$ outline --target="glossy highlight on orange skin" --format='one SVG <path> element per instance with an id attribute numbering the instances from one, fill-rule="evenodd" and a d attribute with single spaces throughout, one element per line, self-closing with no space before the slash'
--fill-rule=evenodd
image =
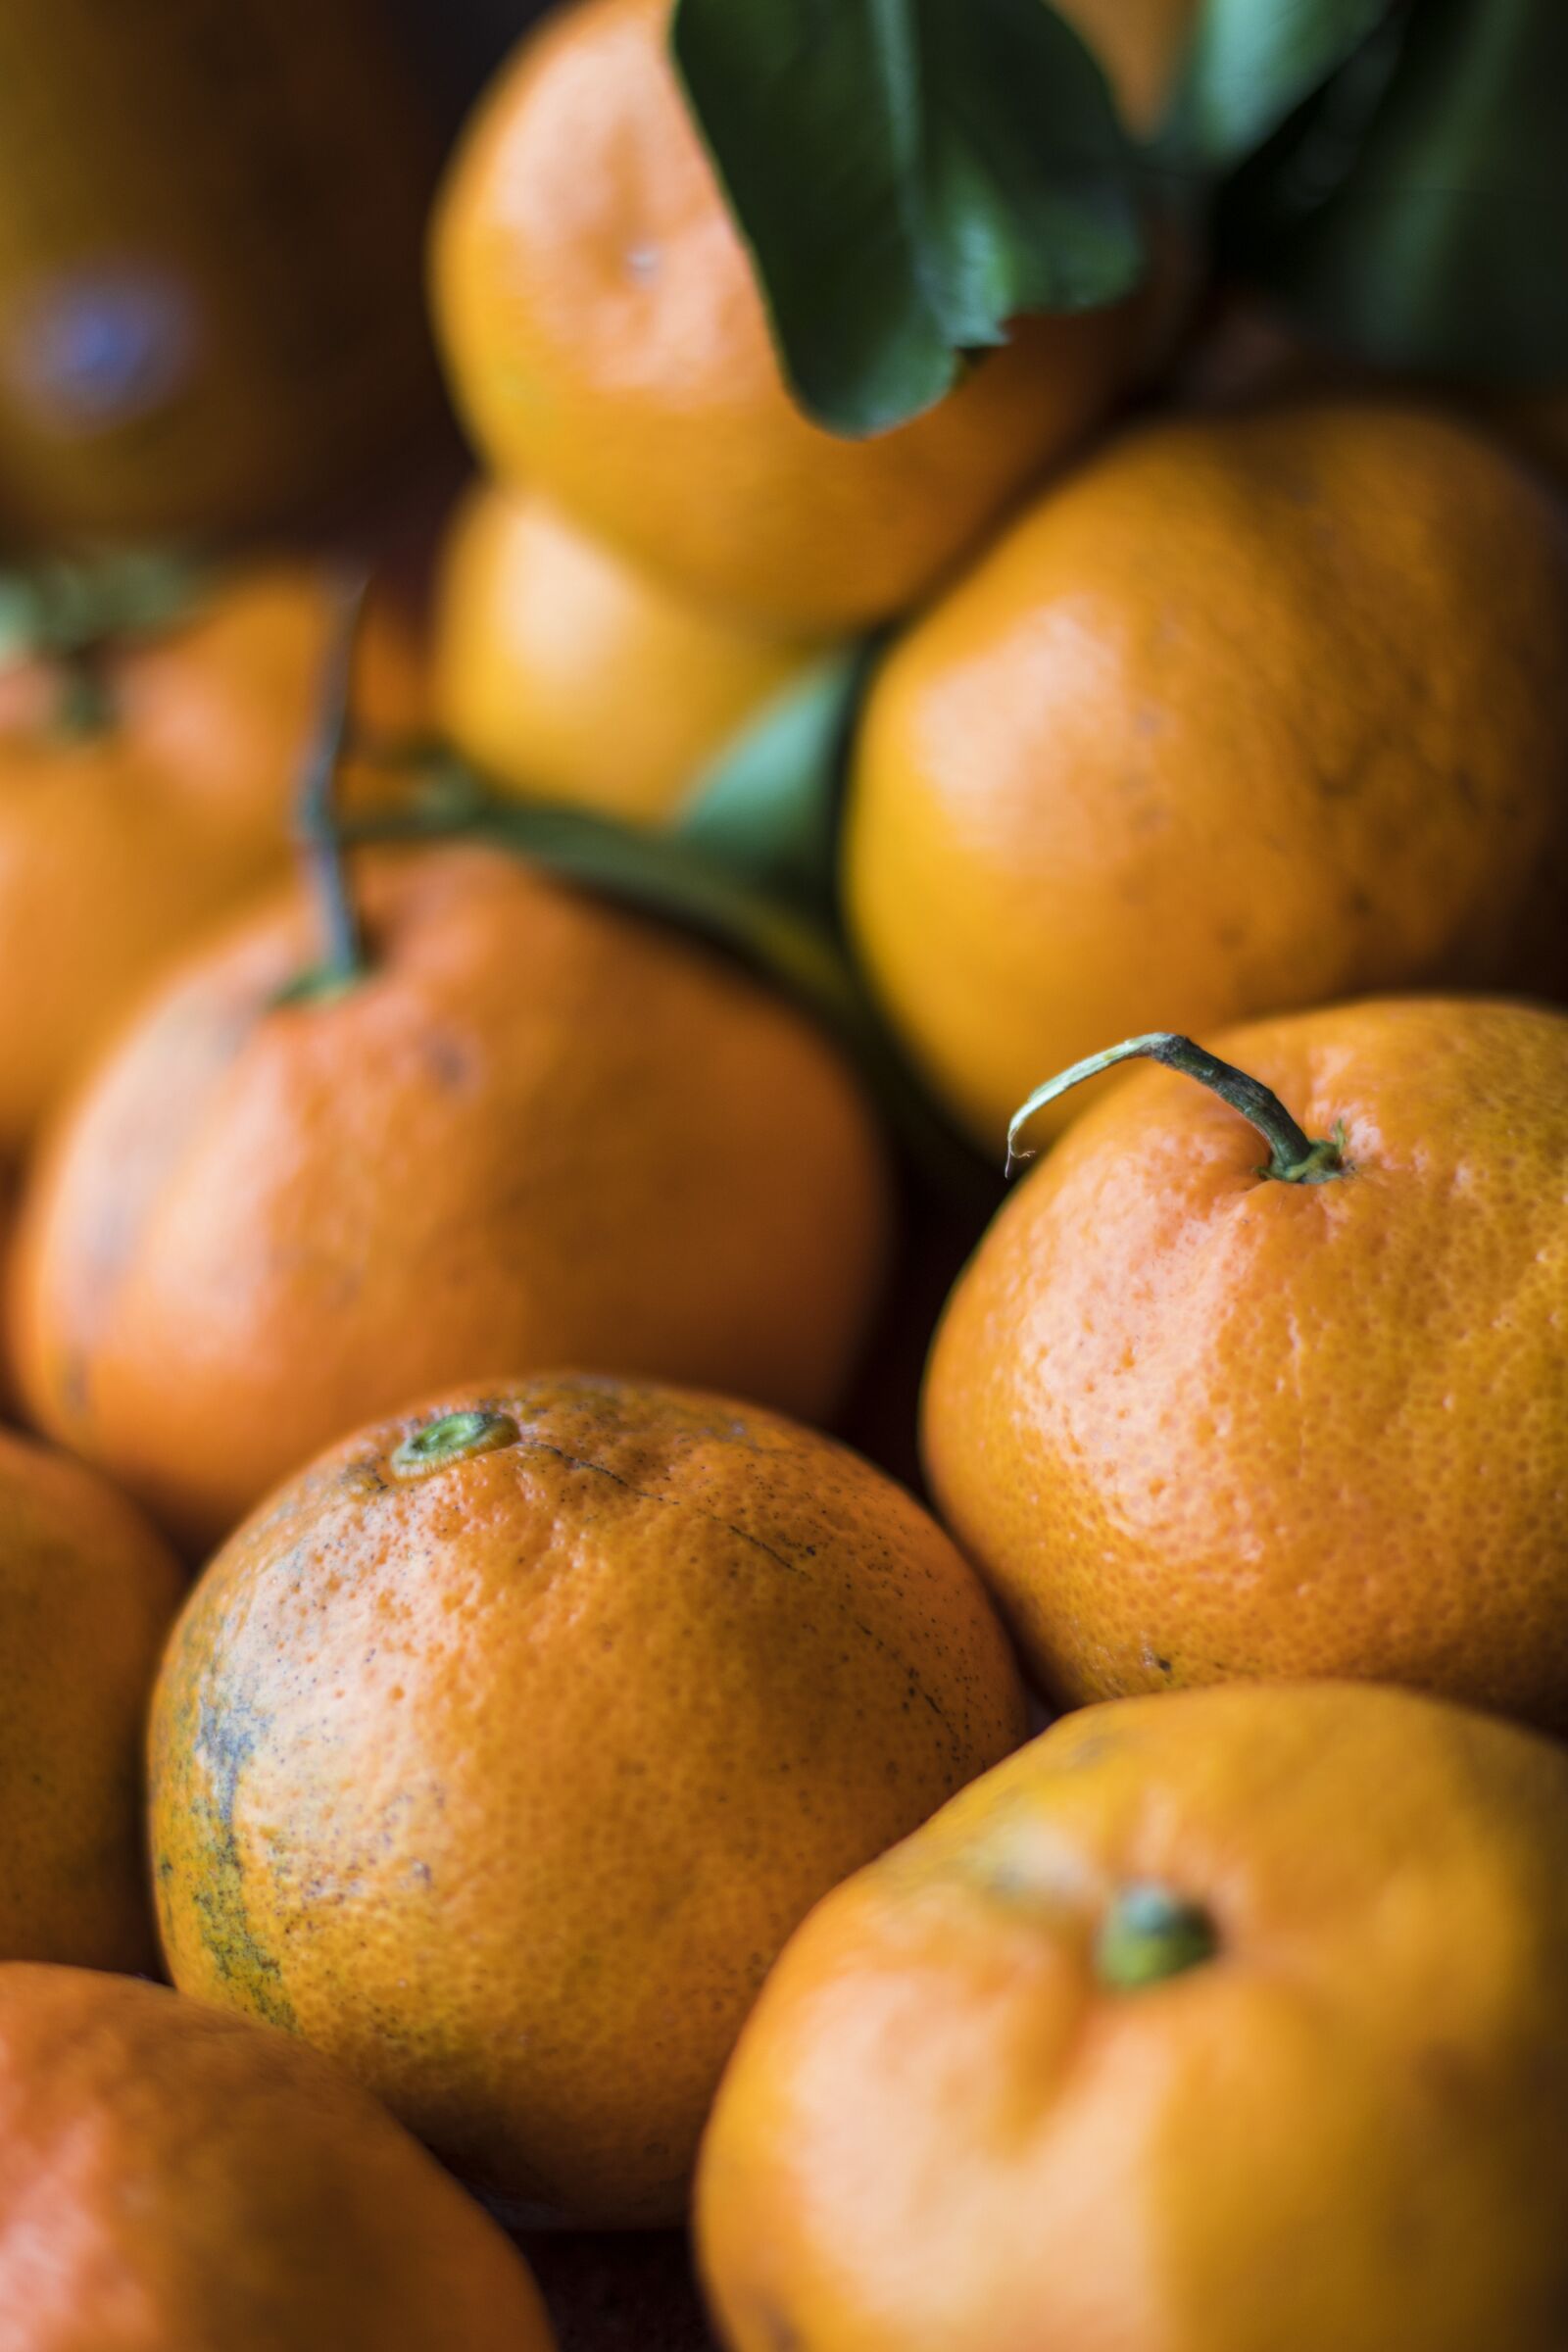
<path id="1" fill-rule="evenodd" d="M 431 254 L 432 313 L 454 398 L 481 458 L 501 477 L 539 488 L 605 537 L 723 613 L 801 632 L 848 632 L 900 611 L 927 592 L 1043 468 L 1056 460 L 1106 411 L 1138 363 L 1139 306 L 1017 323 L 1008 346 L 984 360 L 933 412 L 873 440 L 846 441 L 808 421 L 781 376 L 749 258 L 731 222 L 666 55 L 669 0 L 575 0 L 527 35 L 494 80 L 460 144 L 435 214 Z"/>
<path id="2" fill-rule="evenodd" d="M 20 2352 L 553 2352 L 554 2338 L 528 2270 L 503 2234 L 426 2153 L 337 2069 L 291 2037 L 186 2000 L 163 1986 L 78 1969 L 0 1966 L 0 2341 Z"/>
<path id="3" fill-rule="evenodd" d="M 1559 1957 L 1568 1929 L 1568 1759 L 1553 1740 L 1398 1690 L 1319 1684 L 1188 1692 L 1090 1708 L 1065 1718 L 817 1907 L 772 1971 L 722 2084 L 699 2165 L 699 2264 L 728 2352 L 1559 2352 L 1568 2289 L 1562 2112 L 1568 2081 Z M 1200 1908 L 1217 1939 L 1213 1957 L 1130 1990 L 1105 1982 L 1096 1951 L 1111 1904 L 1151 1885 Z"/>
<path id="4" fill-rule="evenodd" d="M 1025 1732 L 1024 1695 L 1005 1641 L 976 1579 L 932 1519 L 889 1480 L 833 1441 L 748 1403 L 626 1382 L 550 1377 L 459 1391 L 346 1441 L 256 1513 L 201 1578 L 172 1642 L 153 1714 L 153 1844 L 164 1949 L 176 1983 L 193 1993 L 286 2025 L 338 2057 L 470 2180 L 578 2222 L 640 2224 L 680 2218 L 699 2132 L 721 2067 L 774 1953 L 813 1901 L 1016 1744 Z M 458 1415 L 469 1433 L 455 1459 L 419 1457 Z"/>
<path id="5" fill-rule="evenodd" d="M 316 916 L 296 890 L 189 961 L 163 989 L 65 1119 L 34 1174 L 21 1216 L 11 1298 L 15 1365 L 30 1416 L 114 1474 L 190 1546 L 220 1540 L 269 1488 L 357 1422 L 482 1366 L 575 1363 L 723 1385 L 816 1419 L 832 1412 L 874 1308 L 887 1246 L 890 1184 L 875 1117 L 841 1053 L 795 1005 L 691 937 L 553 882 L 505 852 L 454 847 L 362 862 L 356 876 L 369 946 L 369 971 L 343 995 L 299 1004 L 276 1000 L 320 952 Z"/>
<path id="6" fill-rule="evenodd" d="M 1042 1684 L 1063 1703 L 1250 1677 L 1359 1676 L 1404 1682 L 1555 1728 L 1568 1727 L 1568 1531 L 1561 1500 L 1568 1460 L 1568 1014 L 1505 1001 L 1368 1000 L 1202 1040 L 1275 1092 L 1312 1139 L 1345 1133 L 1340 1180 L 1299 1186 L 1262 1177 L 1263 1143 L 1247 1121 L 1189 1078 L 1143 1067 L 1095 1104 L 1018 1185 L 956 1287 L 932 1348 L 923 1402 L 923 1456 L 943 1518 L 1005 1607 Z"/>
<path id="7" fill-rule="evenodd" d="M 449 739 L 493 781 L 522 797 L 566 802 L 646 823 L 671 815 L 706 761 L 819 651 L 820 647 L 740 626 L 695 604 L 582 531 L 539 495 L 485 483 L 468 492 L 448 528 L 438 587 L 434 654 L 436 718 Z"/>
<path id="8" fill-rule="evenodd" d="M 1050 490 L 897 645 L 874 685 L 861 724 L 846 818 L 843 882 L 852 934 L 884 1009 L 946 1105 L 998 1158 L 1010 1112 L 1044 1078 L 1120 1038 L 1159 1028 L 1204 1037 L 1224 1024 L 1367 991 L 1431 986 L 1568 989 L 1568 525 L 1550 493 L 1481 433 L 1439 413 L 1372 399 L 1322 399 L 1244 416 L 1157 419 L 1124 435 Z M 1045 1133 L 1078 1115 L 1076 1097 L 1046 1119 Z"/>
<path id="9" fill-rule="evenodd" d="M 96 662 L 112 713 L 105 727 L 76 735 L 58 723 L 63 678 L 40 660 L 0 670 L 0 1156 L 20 1155 L 160 971 L 203 933 L 284 874 L 291 855 L 292 811 L 337 610 L 331 579 L 321 568 L 281 563 L 234 574 L 186 621 L 153 638 L 106 647 Z M 387 736 L 412 732 L 423 714 L 422 660 L 410 632 L 389 605 L 373 602 L 358 655 L 356 705 L 361 719 Z"/>

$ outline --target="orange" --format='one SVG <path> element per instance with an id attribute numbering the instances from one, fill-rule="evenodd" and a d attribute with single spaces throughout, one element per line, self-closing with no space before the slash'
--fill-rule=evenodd
<path id="1" fill-rule="evenodd" d="M 670 814 L 701 767 L 760 706 L 797 674 L 816 648 L 731 625 L 600 545 L 537 495 L 483 485 L 470 492 L 450 526 L 438 588 L 433 687 L 437 722 L 459 750 L 495 783 L 522 795 L 579 804 L 637 821 Z"/>
<path id="2" fill-rule="evenodd" d="M 1199 14 L 1200 0 L 1055 0 L 1057 13 L 1071 24 L 1099 60 L 1116 97 L 1124 121 L 1136 136 L 1148 136 L 1157 128 L 1174 94 Z"/>
<path id="3" fill-rule="evenodd" d="M 16 1210 L 15 1189 L 10 1172 L 0 1160 L 0 1423 L 12 1417 L 16 1387 L 15 1378 L 10 1359 L 10 1340 L 5 1305 L 9 1284 L 10 1256 Z"/>
<path id="4" fill-rule="evenodd" d="M 99 1968 L 145 1968 L 155 1949 L 144 1873 L 140 1740 L 149 1692 L 185 1583 L 174 1558 L 135 1509 L 88 1467 L 0 1429 L 0 1809 L 7 1864 L 0 1880 L 0 1960 L 64 1961 Z"/>
<path id="5" fill-rule="evenodd" d="M 881 1002 L 942 1099 L 987 1148 L 998 1149 L 1010 1112 L 1040 1078 L 1121 1036 L 1165 1025 L 1200 1035 L 1225 1022 L 1374 989 L 1434 985 L 1556 987 L 1568 974 L 1562 906 L 1568 870 L 1568 538 L 1551 496 L 1483 437 L 1433 413 L 1348 400 L 1302 405 L 1256 416 L 1157 421 L 1128 435 L 1050 493 L 893 652 L 863 719 L 847 817 L 845 881 L 852 928 Z"/>
<path id="6" fill-rule="evenodd" d="M 552 2333 L 526 2267 L 496 2227 L 373 2102 L 317 2054 L 289 2037 L 186 2001 L 162 1986 L 71 1969 L 0 1967 L 0 2338 L 11 2352 L 552 2352 Z"/>
<path id="7" fill-rule="evenodd" d="M 269 1488 L 356 1422 L 483 1367 L 578 1364 L 720 1384 L 816 1418 L 835 1404 L 875 1303 L 890 1211 L 884 1159 L 872 1114 L 836 1048 L 795 1007 L 696 941 L 548 881 L 503 852 L 455 848 L 366 867 L 370 971 L 344 995 L 283 1004 L 277 997 L 315 953 L 313 921 L 295 893 L 194 958 L 148 1006 L 58 1132 L 24 1202 L 13 1281 L 14 1360 L 30 1417 L 106 1467 L 190 1544 L 224 1535 Z"/>
<path id="8" fill-rule="evenodd" d="M 1023 1696 L 1003 1636 L 969 1568 L 906 1493 L 839 1446 L 770 1413 L 711 1396 L 577 1377 L 465 1390 L 338 1446 L 241 1530 L 200 1580 L 171 1646 L 153 1714 L 153 1836 L 164 1948 L 181 1987 L 290 2027 L 339 2057 L 467 2178 L 577 2219 L 642 2223 L 679 2216 L 699 2132 L 720 2069 L 769 1962 L 813 1900 L 930 1813 L 1023 1736 Z"/>
<path id="9" fill-rule="evenodd" d="M 1317 1181 L 1276 1181 L 1253 1127 L 1188 1076 L 1144 1070 L 1089 1111 L 1004 1207 L 953 1294 L 926 1375 L 923 1438 L 928 1474 L 947 1524 L 1006 1605 L 1041 1680 L 1067 1702 L 1250 1676 L 1348 1675 L 1395 1680 L 1568 1728 L 1568 1017 L 1519 1004 L 1432 1000 L 1371 1002 L 1252 1026 L 1213 1041 L 1216 1052 L 1273 1091 L 1309 1138 L 1335 1146 Z"/>
<path id="10" fill-rule="evenodd" d="M 840 631 L 869 623 L 912 603 L 991 525 L 1023 485 L 1102 416 L 1137 360 L 1138 307 L 1027 321 L 932 412 L 883 436 L 852 443 L 808 421 L 786 390 L 746 249 L 734 229 L 665 54 L 670 0 L 578 0 L 527 36 L 499 74 L 462 141 L 436 211 L 432 253 L 433 316 L 455 398 L 476 446 L 496 472 L 540 488 L 607 538 L 707 602 L 797 632 Z"/>
<path id="11" fill-rule="evenodd" d="M 0 671 L 0 1157 L 20 1152 L 123 1016 L 127 1005 L 183 944 L 283 869 L 293 804 L 335 616 L 331 581 L 317 568 L 280 564 L 236 575 L 188 622 L 153 639 L 104 647 L 93 664 L 105 702 L 103 723 L 76 731 L 61 719 L 65 678 L 41 660 Z M 421 703 L 416 659 L 404 629 L 388 612 L 376 612 L 363 646 L 361 713 L 390 733 L 414 724 Z"/>
<path id="12" fill-rule="evenodd" d="M 1072 1715 L 956 1799 L 927 1827 L 826 1899 L 784 1950 L 722 2085 L 699 2171 L 699 2248 L 724 2343 L 738 2352 L 1560 2352 L 1568 2296 L 1563 2103 L 1568 2096 L 1568 2023 L 1558 1988 L 1568 1922 L 1568 1760 L 1555 1743 L 1396 1690 L 1325 1684 L 1125 1701 Z"/>

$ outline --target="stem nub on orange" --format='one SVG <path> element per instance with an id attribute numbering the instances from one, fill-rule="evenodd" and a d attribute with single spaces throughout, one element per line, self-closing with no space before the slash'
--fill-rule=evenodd
<path id="1" fill-rule="evenodd" d="M 1437 985 L 1553 989 L 1568 981 L 1568 534 L 1549 491 L 1463 423 L 1393 403 L 1345 400 L 1288 407 L 1253 417 L 1156 421 L 1112 444 L 1048 493 L 897 646 L 873 689 L 862 725 L 846 818 L 846 892 L 851 924 L 873 983 L 906 1043 L 954 1112 L 995 1150 L 1012 1110 L 1039 1078 L 1122 1036 L 1165 1026 L 1202 1037 L 1223 1024 L 1375 989 Z"/>
<path id="2" fill-rule="evenodd" d="M 1556 1727 L 1568 1719 L 1568 1016 L 1522 1004 L 1435 999 L 1373 1001 L 1245 1028 L 1215 1043 L 1294 1115 L 1278 1152 L 1227 1102 L 1177 1072 L 1141 1071 L 1083 1116 L 1004 1206 L 955 1290 L 930 1356 L 923 1406 L 924 1458 L 945 1519 L 1005 1605 L 1043 1684 L 1067 1702 L 1250 1676 L 1348 1675 L 1405 1682 Z"/>
<path id="3" fill-rule="evenodd" d="M 1075 1713 L 953 1801 L 931 1824 L 820 1903 L 773 1969 L 721 2087 L 698 2173 L 699 2252 L 724 2342 L 734 2352 L 1558 2352 L 1568 2295 L 1567 2020 L 1559 1988 L 1568 1922 L 1568 1759 L 1554 1742 L 1407 1691 L 1319 1683 L 1126 1701 Z"/>
<path id="4" fill-rule="evenodd" d="M 498 2228 L 376 2104 L 319 2055 L 287 2036 L 185 2000 L 163 1986 L 73 1968 L 0 1968 L 0 2342 L 34 2352 L 552 2352 L 554 2338 L 528 2270 Z"/>
<path id="5" fill-rule="evenodd" d="M 848 1063 L 806 1015 L 719 954 L 670 929 L 553 883 L 502 851 L 452 848 L 364 861 L 361 897 L 368 968 L 358 981 L 286 1002 L 288 987 L 318 961 L 312 911 L 296 892 L 189 962 L 150 1004 L 55 1136 L 23 1203 L 12 1299 L 18 1379 L 33 1418 L 108 1468 L 188 1543 L 218 1539 L 277 1480 L 356 1422 L 479 1368 L 585 1365 L 718 1384 L 814 1418 L 830 1413 L 847 1379 L 879 1290 L 889 1218 L 888 1177 L 876 1121 Z"/>
<path id="6" fill-rule="evenodd" d="M 701 2124 L 734 2036 L 779 1945 L 820 1894 L 918 1823 L 1023 1737 L 1023 1694 L 1004 1636 L 971 1570 L 904 1490 L 829 1440 L 751 1405 L 587 1377 L 469 1388 L 345 1441 L 234 1536 L 200 1580 L 171 1645 L 153 1715 L 153 1839 L 164 1948 L 182 1988 L 291 2027 L 340 2058 L 470 2180 L 507 2197 L 580 2219 L 639 2223 L 679 2217 Z"/>
<path id="7" fill-rule="evenodd" d="M 1137 300 L 1112 311 L 1027 319 L 936 409 L 880 438 L 850 442 L 808 421 L 785 388 L 748 255 L 730 220 L 666 56 L 670 0 L 575 0 L 527 36 L 494 82 L 461 144 L 436 212 L 432 260 L 434 318 L 455 398 L 481 454 L 499 475 L 542 490 L 605 537 L 718 610 L 794 630 L 839 632 L 909 606 L 983 534 L 1023 486 L 1103 414 L 1135 366 L 1144 323 Z"/>

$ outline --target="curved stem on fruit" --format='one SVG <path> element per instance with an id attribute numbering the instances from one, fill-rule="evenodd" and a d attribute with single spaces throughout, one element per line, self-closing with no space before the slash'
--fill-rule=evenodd
<path id="1" fill-rule="evenodd" d="M 364 572 L 346 575 L 339 590 L 337 617 L 322 682 L 318 727 L 302 775 L 297 824 L 309 879 L 318 904 L 323 952 L 314 970 L 289 993 L 318 997 L 350 987 L 366 970 L 363 936 L 349 876 L 347 848 L 337 820 L 336 788 L 349 734 L 353 659 L 368 582 Z"/>
<path id="2" fill-rule="evenodd" d="M 1005 1171 L 1009 1178 L 1021 1161 L 1034 1155 L 1018 1143 L 1024 1127 L 1041 1109 L 1083 1082 L 1128 1059 L 1146 1057 L 1200 1081 L 1248 1120 L 1268 1147 L 1269 1158 L 1257 1173 L 1280 1182 L 1314 1184 L 1331 1181 L 1348 1173 L 1340 1129 L 1328 1139 L 1310 1140 L 1274 1093 L 1253 1077 L 1209 1054 L 1190 1039 L 1175 1033 L 1152 1033 L 1128 1040 L 1079 1062 L 1034 1091 L 1009 1123 Z"/>

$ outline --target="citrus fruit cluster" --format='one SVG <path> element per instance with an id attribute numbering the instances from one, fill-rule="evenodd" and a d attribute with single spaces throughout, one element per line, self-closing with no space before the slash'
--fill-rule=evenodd
<path id="1" fill-rule="evenodd" d="M 836 437 L 792 399 L 757 281 L 669 60 L 669 0 L 568 0 L 518 45 L 458 147 L 431 226 L 432 318 L 484 475 L 445 528 L 428 629 L 379 583 L 368 602 L 305 559 L 239 565 L 144 616 L 58 574 L 0 686 L 0 1102 L 8 1429 L 0 1432 L 0 1794 L 11 1865 L 0 1887 L 0 2340 L 22 2352 L 547 2352 L 556 2338 L 518 2235 L 692 2223 L 710 2322 L 732 2352 L 1551 2352 L 1568 2342 L 1568 526 L 1559 490 L 1496 418 L 1405 383 L 1236 381 L 1226 320 L 1169 352 L 1171 287 L 1018 326 L 925 416 L 861 442 Z M 827 799 L 838 925 L 812 935 L 864 1016 L 833 1030 L 792 987 L 766 900 L 749 957 L 665 904 L 518 852 L 517 810 L 587 810 L 639 875 L 711 757 L 824 653 L 876 629 Z M 1132 125 L 1159 117 L 1197 11 L 1074 4 Z M 988 1163 L 1028 1173 L 935 1205 L 885 1092 L 889 1057 Z M 917 1383 L 922 1499 L 846 1436 L 902 1464 Z M 917 1267 L 964 1257 L 938 1316 Z"/>

